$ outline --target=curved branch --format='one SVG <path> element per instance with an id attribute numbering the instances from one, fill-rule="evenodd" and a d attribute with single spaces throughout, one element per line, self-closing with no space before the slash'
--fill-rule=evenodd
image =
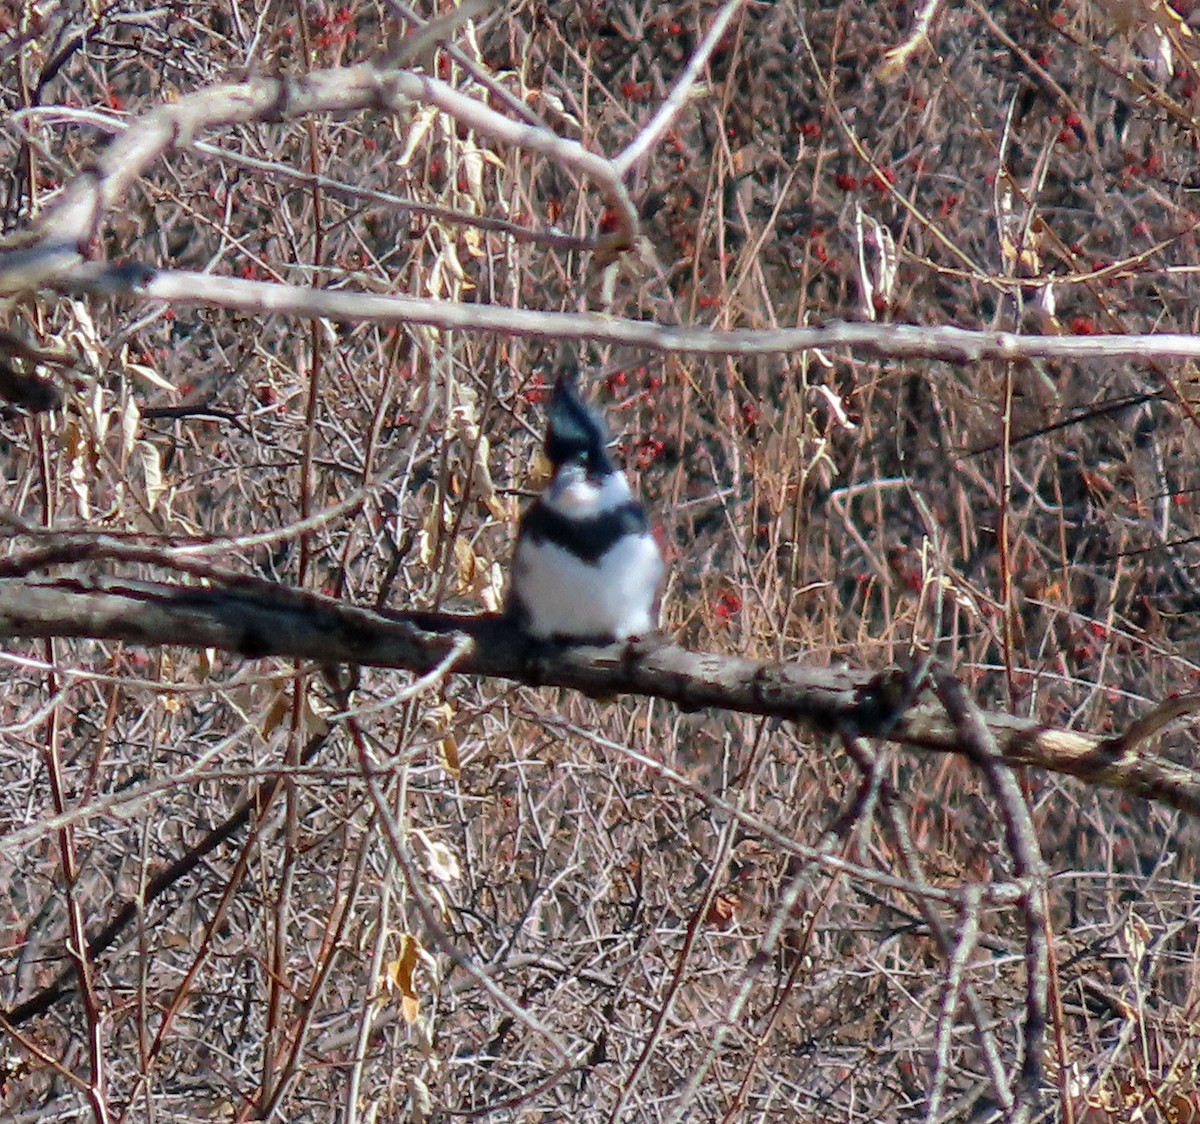
<path id="1" fill-rule="evenodd" d="M 824 669 L 688 650 L 664 641 L 603 647 L 549 648 L 532 644 L 500 616 L 376 612 L 251 578 L 219 588 L 108 578 L 0 578 L 0 639 L 59 637 L 116 640 L 132 644 L 211 647 L 253 658 L 273 657 L 396 668 L 423 674 L 434 669 L 466 636 L 468 640 L 453 672 L 575 689 L 594 696 L 634 694 L 669 700 L 686 709 L 716 708 L 793 720 L 818 730 L 851 731 L 933 751 L 966 753 L 958 725 L 932 696 L 924 693 L 910 706 L 911 685 L 904 673 Z M 1200 816 L 1200 774 L 1136 748 L 1137 740 L 1080 733 L 994 712 L 984 719 L 1003 759 L 1010 765 L 1029 765 L 1144 797 Z"/>
<path id="2" fill-rule="evenodd" d="M 597 184 L 611 209 L 615 230 L 598 238 L 597 247 L 609 254 L 632 245 L 637 229 L 637 212 L 617 168 L 609 159 L 535 124 L 515 121 L 436 78 L 407 70 L 364 63 L 355 66 L 314 71 L 300 78 L 255 77 L 244 82 L 206 88 L 154 109 L 136 119 L 97 154 L 91 166 L 73 178 L 53 201 L 38 224 L 39 243 L 0 254 L 0 293 L 16 292 L 67 277 L 82 260 L 79 251 L 95 237 L 105 217 L 131 185 L 168 152 L 189 147 L 198 135 L 221 127 L 287 119 L 311 114 L 375 110 L 395 112 L 415 103 L 433 106 L 467 127 L 498 142 L 541 153 Z"/>

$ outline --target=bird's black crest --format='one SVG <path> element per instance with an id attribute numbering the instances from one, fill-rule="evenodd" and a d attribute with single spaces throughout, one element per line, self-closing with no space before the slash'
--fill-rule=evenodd
<path id="1" fill-rule="evenodd" d="M 613 471 L 613 465 L 606 452 L 607 434 L 603 421 L 580 398 L 572 377 L 564 374 L 557 379 L 547 412 L 547 427 L 544 444 L 545 455 L 555 468 L 570 462 L 582 463 L 591 475 L 601 475 Z"/>

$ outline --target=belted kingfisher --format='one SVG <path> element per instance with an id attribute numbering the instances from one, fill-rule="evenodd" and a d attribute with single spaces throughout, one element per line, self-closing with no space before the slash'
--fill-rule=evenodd
<path id="1" fill-rule="evenodd" d="M 658 626 L 658 589 L 664 574 L 664 561 L 641 504 L 634 498 L 627 479 L 606 452 L 607 435 L 602 421 L 582 402 L 569 376 L 559 376 L 549 403 L 544 450 L 554 472 L 548 487 L 523 514 L 513 560 L 506 611 L 530 636 L 548 640 L 604 643 L 652 633 Z"/>

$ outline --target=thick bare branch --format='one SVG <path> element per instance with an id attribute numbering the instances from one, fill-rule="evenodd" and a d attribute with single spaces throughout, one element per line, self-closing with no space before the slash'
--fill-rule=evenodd
<path id="1" fill-rule="evenodd" d="M 217 649 L 245 655 L 379 666 L 425 673 L 439 664 L 465 635 L 473 642 L 455 663 L 455 672 L 577 689 L 594 696 L 637 694 L 669 700 L 687 709 L 718 708 L 794 720 L 824 730 L 848 729 L 939 752 L 965 752 L 959 730 L 940 704 L 928 697 L 906 708 L 907 684 L 902 673 L 823 669 L 688 650 L 669 643 L 568 649 L 533 648 L 500 617 L 413 613 L 381 614 L 301 591 L 252 580 L 236 588 L 211 588 L 103 578 L 0 578 L 0 639 L 67 637 Z M 1012 716 L 991 713 L 985 722 L 1007 764 L 1027 764 L 1157 801 L 1200 815 L 1200 775 L 1124 743 L 1121 737 L 1108 738 L 1056 728 Z"/>

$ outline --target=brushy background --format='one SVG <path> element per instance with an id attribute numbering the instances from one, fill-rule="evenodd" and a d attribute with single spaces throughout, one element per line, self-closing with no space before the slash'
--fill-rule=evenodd
<path id="1" fill-rule="evenodd" d="M 7 651 L 0 708 L 0 994 L 10 1008 L 64 969 L 68 900 L 48 789 L 48 753 L 57 746 L 81 869 L 75 897 L 92 932 L 266 779 L 287 776 L 284 794 L 134 921 L 95 966 L 96 1013 L 71 994 L 19 1029 L 41 1056 L 9 1039 L 0 1081 L 1 1114 L 18 1122 L 92 1117 L 76 1081 L 100 1058 L 112 1120 L 334 1119 L 894 1120 L 924 1117 L 949 969 L 912 897 L 791 860 L 627 755 L 654 757 L 804 843 L 818 845 L 860 778 L 837 744 L 765 720 L 454 679 L 435 695 L 396 701 L 403 677 L 364 671 L 354 701 L 358 746 L 320 677 L 284 663 L 61 642 Z M 389 607 L 495 607 L 522 500 L 536 486 L 544 388 L 559 364 L 576 360 L 669 544 L 665 623 L 687 645 L 724 652 L 881 668 L 935 643 L 987 707 L 1103 732 L 1197 682 L 1197 376 L 1180 362 L 969 364 L 816 354 L 712 360 L 471 334 L 310 324 L 225 313 L 43 298 L 7 308 L 8 328 L 78 355 L 62 413 L 0 420 L 6 510 L 34 524 L 168 540 L 278 529 L 349 498 L 364 500 L 308 537 L 231 551 L 222 561 L 255 574 Z M 884 58 L 912 29 L 911 6 L 850 1 L 814 6 L 747 3 L 719 47 L 697 96 L 630 179 L 646 238 L 620 265 L 613 289 L 563 240 L 474 227 L 478 217 L 585 238 L 604 228 L 603 201 L 549 159 L 496 146 L 428 110 L 227 129 L 159 164 L 101 230 L 107 257 L 249 277 L 546 310 L 596 309 L 666 324 L 769 328 L 845 317 L 1073 334 L 1196 330 L 1200 53 L 1187 0 L 1175 5 L 959 3 L 936 15 L 930 43 L 888 72 Z M 1055 993 L 1046 1060 L 1049 1119 L 1196 1119 L 1197 830 L 1178 813 L 1036 773 L 1024 778 L 1051 877 Z M 251 74 L 293 74 L 370 59 L 398 35 L 392 4 L 214 2 L 77 5 L 0 2 L 0 201 L 5 231 L 20 230 L 117 124 L 182 94 Z M 454 40 L 464 56 L 563 134 L 616 154 L 667 94 L 717 7 L 708 2 L 533 0 L 487 16 Z M 925 880 L 949 887 L 1006 876 L 1002 829 L 978 776 L 961 762 L 885 751 Z M 1023 1003 L 1020 915 L 981 907 L 965 974 L 1005 1061 L 1013 1063 Z M 527 1016 L 527 1024 L 452 961 L 423 925 L 357 764 L 371 753 L 453 940 Z M 962 1009 L 948 1022 L 946 1120 L 982 1119 L 995 1094 Z M 867 867 L 904 875 L 895 832 L 873 818 L 845 829 L 845 852 Z M 479 82 L 442 50 L 436 73 L 479 97 Z M 564 1074 L 548 1035 L 576 1059 Z"/>

